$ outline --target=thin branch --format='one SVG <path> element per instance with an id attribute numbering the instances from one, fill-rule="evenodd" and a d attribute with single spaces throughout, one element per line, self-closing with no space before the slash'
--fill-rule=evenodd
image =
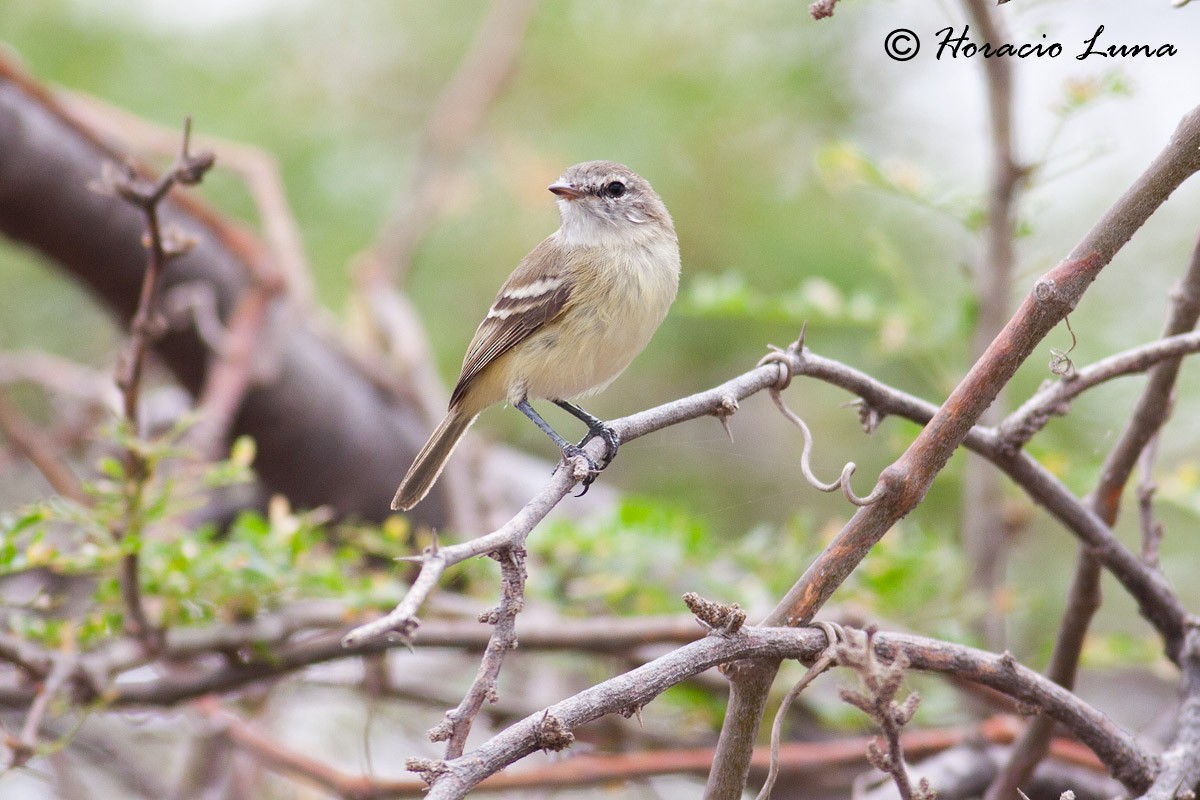
<path id="1" fill-rule="evenodd" d="M 485 701 L 495 701 L 498 696 L 497 686 L 499 674 L 506 654 L 517 647 L 516 618 L 524 603 L 524 590 L 527 574 L 525 566 L 525 551 L 521 549 L 505 549 L 493 555 L 500 562 L 502 595 L 499 607 L 481 615 L 479 621 L 493 625 L 493 632 L 484 653 L 476 677 L 457 708 L 447 712 L 445 719 L 428 734 L 433 741 L 446 741 L 446 759 L 452 759 L 462 755 L 474 719 Z"/>
<path id="2" fill-rule="evenodd" d="M 36 754 L 39 732 L 49 710 L 50 704 L 76 672 L 78 665 L 78 660 L 68 657 L 59 657 L 54 659 L 53 666 L 40 685 L 30 706 L 17 741 L 9 743 L 12 751 L 11 767 L 21 767 Z"/>
<path id="3" fill-rule="evenodd" d="M 74 398 L 90 404 L 118 406 L 119 396 L 114 387 L 112 376 L 54 354 L 37 351 L 17 351 L 13 352 L 0 352 L 0 384 L 31 383 L 42 387 L 50 392 Z"/>
<path id="4" fill-rule="evenodd" d="M 1125 546 L 1106 523 L 1041 464 L 1024 452 L 1011 452 L 998 432 L 977 426 L 964 437 L 963 446 L 988 458 L 1036 502 L 1042 506 L 1082 543 L 1122 584 L 1138 604 L 1143 615 L 1163 636 L 1168 657 L 1172 655 L 1182 641 L 1188 613 L 1174 590 L 1158 571 L 1150 568 L 1132 551 Z M 938 410 L 936 406 L 885 384 L 851 367 L 806 350 L 794 355 L 796 372 L 838 386 L 859 396 L 871 414 L 877 416 L 896 415 L 926 426 Z"/>
<path id="5" fill-rule="evenodd" d="M 354 299 L 363 307 L 373 343 L 390 357 L 389 372 L 400 377 L 404 395 L 419 408 L 431 426 L 441 419 L 450 395 L 439 377 L 419 313 L 398 286 L 403 284 L 419 245 L 440 214 L 454 180 L 454 172 L 489 111 L 515 73 L 525 36 L 538 0 L 494 0 L 459 65 L 433 104 L 414 153 L 414 168 L 408 180 L 394 196 L 393 207 L 376 238 L 375 246 L 352 264 Z M 477 530 L 480 525 L 480 499 L 476 484 L 461 458 L 449 464 L 440 491 L 446 496 L 451 525 L 459 531 Z"/>
<path id="6" fill-rule="evenodd" d="M 667 774 L 703 774 L 711 764 L 712 748 L 605 754 L 578 754 L 572 758 L 492 775 L 474 788 L 474 794 L 525 789 L 545 790 L 608 784 Z M 231 743 L 244 751 L 263 767 L 346 798 L 362 800 L 424 796 L 428 784 L 417 778 L 384 779 L 346 774 L 283 744 L 210 699 L 198 702 L 195 707 L 216 724 Z M 784 775 L 817 777 L 839 767 L 855 767 L 866 764 L 864 754 L 870 739 L 864 736 L 827 741 L 783 743 L 775 755 L 764 747 L 756 748 L 752 763 L 757 770 L 768 769 L 768 762 L 776 764 Z M 910 731 L 903 734 L 904 751 L 916 757 L 926 757 L 978 739 L 1004 745 L 1012 740 L 1016 727 L 1008 718 L 995 718 L 977 726 Z M 1071 748 L 1080 749 L 1077 743 L 1064 739 L 1057 742 L 1067 764 L 1078 764 L 1081 759 Z M 1100 766 L 1094 756 L 1086 749 L 1083 767 L 1093 772 Z"/>
<path id="7" fill-rule="evenodd" d="M 205 382 L 197 401 L 199 419 L 185 435 L 184 444 L 198 452 L 204 459 L 215 460 L 221 456 L 235 417 L 252 382 L 271 303 L 283 288 L 283 283 L 255 280 L 238 301 L 233 310 L 218 349 L 215 361 L 208 371 Z"/>
<path id="8" fill-rule="evenodd" d="M 396 203 L 377 239 L 378 261 L 396 284 L 406 274 L 417 245 L 437 215 L 445 198 L 451 172 L 492 105 L 514 74 L 528 24 L 537 5 L 536 0 L 494 0 L 473 41 L 455 73 L 437 99 L 423 129 L 415 157 L 414 171 L 405 190 L 397 194 Z"/>
<path id="9" fill-rule="evenodd" d="M 839 694 L 843 701 L 858 708 L 871 717 L 883 734 L 885 745 L 882 749 L 874 739 L 867 747 L 867 757 L 872 766 L 890 776 L 902 800 L 935 800 L 927 781 L 922 780 L 914 787 L 906 764 L 902 742 L 902 731 L 915 714 L 920 698 L 916 692 L 910 693 L 903 703 L 897 703 L 894 698 L 904 679 L 909 663 L 902 652 L 896 654 L 889 664 L 879 662 L 874 645 L 875 629 L 869 628 L 862 634 L 847 637 L 836 646 L 838 664 L 853 668 L 859 675 L 864 687 L 863 691 L 843 688 Z"/>
<path id="10" fill-rule="evenodd" d="M 1160 548 L 1165 529 L 1154 513 L 1154 497 L 1158 488 L 1154 480 L 1153 469 L 1157 454 L 1159 437 L 1157 433 L 1147 445 L 1139 460 L 1139 478 L 1137 491 L 1141 537 L 1141 557 L 1151 567 L 1160 568 Z"/>
<path id="11" fill-rule="evenodd" d="M 250 262 L 246 265 L 263 276 L 277 267 L 289 296 L 306 308 L 312 306 L 313 296 L 312 280 L 297 222 L 289 207 L 284 184 L 277 159 L 268 151 L 248 144 L 206 135 L 202 137 L 205 148 L 219 154 L 221 170 L 235 173 L 243 179 L 254 201 L 262 227 L 264 240 L 271 257 L 271 264 Z M 72 116 L 92 130 L 113 141 L 131 143 L 134 149 L 165 155 L 176 154 L 178 146 L 178 132 L 144 119 L 89 95 L 64 93 L 60 98 Z"/>
<path id="12" fill-rule="evenodd" d="M 54 664 L 52 653 L 39 645 L 20 637 L 0 631 L 0 659 L 19 667 L 32 677 L 43 678 L 48 674 Z"/>
<path id="13" fill-rule="evenodd" d="M 813 663 L 799 681 L 790 689 L 781 702 L 772 725 L 770 744 L 770 763 L 767 776 L 755 800 L 769 800 L 772 791 L 779 773 L 781 743 L 783 722 L 791 706 L 805 688 L 817 677 L 837 662 L 837 644 L 844 634 L 844 629 L 827 622 L 814 622 L 814 627 L 820 628 L 826 635 L 827 645 L 825 651 Z"/>
<path id="14" fill-rule="evenodd" d="M 181 234 L 173 230 L 164 235 L 159 223 L 159 205 L 175 185 L 196 185 L 214 164 L 214 156 L 207 150 L 194 155 L 190 151 L 191 118 L 185 121 L 179 156 L 169 170 L 153 182 L 143 178 L 130 166 L 121 174 L 110 166 L 96 189 L 119 197 L 142 212 L 146 220 L 148 257 L 137 307 L 131 322 L 131 339 L 118 368 L 117 384 L 122 394 L 124 415 L 130 436 L 137 437 L 140 432 L 138 408 L 143 370 L 151 341 L 158 333 L 156 302 L 160 278 L 168 260 L 186 252 L 192 245 Z M 151 650 L 158 646 L 158 638 L 146 614 L 141 597 L 137 544 L 140 533 L 143 495 L 149 475 L 145 458 L 131 445 L 125 450 L 124 503 L 123 521 L 112 533 L 118 542 L 132 540 L 134 545 L 123 556 L 119 571 L 121 593 L 125 607 L 126 630 Z"/>
<path id="15" fill-rule="evenodd" d="M 1019 309 L 903 455 L 879 476 L 885 492 L 876 502 L 860 509 L 811 565 L 766 620 L 767 625 L 807 623 L 891 527 L 920 503 L 932 482 L 992 402 L 1041 341 L 1074 308 L 1104 267 L 1178 186 L 1200 168 L 1200 111 L 1198 107 L 1184 117 L 1165 149 L 1059 265 L 1038 280 Z M 766 662 L 731 673 L 730 680 L 743 686 L 732 690 L 715 762 L 704 800 L 736 800 L 743 791 L 753 743 L 778 662 Z M 1176 652 L 1180 641 L 1167 641 L 1172 653 Z"/>
<path id="16" fill-rule="evenodd" d="M 981 61 L 987 96 L 991 157 L 984 249 L 973 271 L 979 312 L 971 342 L 971 358 L 979 358 L 1009 318 L 1016 267 L 1017 203 L 1026 170 L 1019 165 L 1015 146 L 1013 61 L 993 58 Z M 1004 581 L 1004 566 L 1011 536 L 1003 512 L 1004 502 L 999 474 L 977 455 L 967 454 L 963 477 L 962 540 L 972 566 L 971 585 L 985 601 L 986 612 L 979 622 L 989 647 L 997 650 L 1005 645 L 1004 614 L 998 607 L 995 594 Z M 1008 36 L 1001 19 L 993 13 L 988 0 L 962 0 L 968 17 L 986 42 L 1005 41 Z M 1004 388 L 978 421 L 982 424 L 996 424 L 1008 405 Z"/>
<path id="17" fill-rule="evenodd" d="M 1188 632 L 1182 660 L 1183 672 L 1181 685 L 1182 701 L 1176 725 L 1177 729 L 1172 743 L 1160 758 L 1161 766 L 1152 786 L 1142 796 L 1142 800 L 1173 800 L 1177 798 L 1194 797 L 1194 791 L 1200 779 L 1200 628 L 1192 627 Z"/>
<path id="18" fill-rule="evenodd" d="M 1074 372 L 1070 378 L 1057 381 L 1041 389 L 1012 414 L 1000 423 L 997 429 L 1011 447 L 1021 447 L 1043 428 L 1052 417 L 1067 414 L 1071 401 L 1086 391 L 1116 378 L 1143 373 L 1165 362 L 1178 363 L 1182 356 L 1200 352 L 1200 331 L 1167 335 L 1156 341 L 1112 355 Z"/>
<path id="19" fill-rule="evenodd" d="M 80 674 L 89 675 L 89 684 L 102 688 L 107 703 L 112 707 L 167 706 L 217 691 L 231 691 L 308 666 L 353 656 L 370 655 L 398 645 L 399 641 L 371 641 L 349 651 L 341 646 L 339 633 L 354 610 L 342 602 L 311 600 L 243 622 L 215 624 L 197 628 L 177 627 L 166 629 L 156 662 L 136 640 L 117 639 L 82 656 Z M 569 651 L 637 657 L 643 647 L 654 644 L 681 644 L 697 640 L 703 633 L 690 614 L 637 618 L 538 619 L 522 625 L 522 651 Z M 492 637 L 476 620 L 433 620 L 422 623 L 421 642 L 431 647 L 457 648 L 472 652 L 484 652 Z M 53 666 L 56 655 L 36 645 L 8 635 L 0 634 L 0 658 L 21 667 L 30 677 L 41 680 Z M 35 697 L 26 686 L 7 693 L 0 686 L 0 704 L 25 708 Z M 159 670 L 155 677 L 129 682 L 116 680 L 125 672 L 159 664 L 169 664 L 176 668 Z M 225 656 L 219 660 L 204 658 L 215 652 Z M 190 665 L 186 671 L 178 668 L 181 662 Z"/>

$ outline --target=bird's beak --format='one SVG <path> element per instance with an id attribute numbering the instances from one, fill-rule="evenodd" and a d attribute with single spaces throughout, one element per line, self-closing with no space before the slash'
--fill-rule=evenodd
<path id="1" fill-rule="evenodd" d="M 570 184 L 559 182 L 555 182 L 548 186 L 548 190 L 556 195 L 560 198 L 567 200 L 576 200 L 584 194 L 574 186 Z"/>

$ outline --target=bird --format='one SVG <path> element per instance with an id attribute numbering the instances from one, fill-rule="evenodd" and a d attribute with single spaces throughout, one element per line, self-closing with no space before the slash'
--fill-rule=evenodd
<path id="1" fill-rule="evenodd" d="M 590 469 L 582 483 L 584 492 L 615 456 L 621 441 L 611 426 L 572 402 L 605 389 L 645 347 L 665 317 L 677 293 L 681 268 L 678 240 L 670 214 L 651 184 L 625 165 L 611 161 L 588 161 L 571 166 L 547 189 L 555 195 L 561 226 L 532 249 L 505 281 L 469 345 L 446 414 L 415 459 L 394 496 L 392 510 L 409 510 L 428 494 L 460 440 L 483 410 L 502 401 L 521 411 L 559 447 L 565 464 L 582 455 Z M 533 399 L 547 399 L 589 426 L 579 445 L 572 444 L 551 427 L 529 403 Z M 582 447 L 598 436 L 607 447 L 601 464 L 596 462 Z"/>

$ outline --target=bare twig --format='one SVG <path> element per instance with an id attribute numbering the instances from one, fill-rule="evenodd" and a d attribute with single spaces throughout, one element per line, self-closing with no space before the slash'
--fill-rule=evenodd
<path id="1" fill-rule="evenodd" d="M 1011 447 L 1021 447 L 1054 416 L 1067 413 L 1070 402 L 1084 392 L 1105 382 L 1121 377 L 1143 373 L 1160 364 L 1171 362 L 1178 364 L 1182 356 L 1200 352 L 1200 331 L 1167 335 L 1156 341 L 1112 355 L 1074 372 L 1071 378 L 1053 382 L 1041 389 L 1000 424 L 997 429 Z"/>
<path id="2" fill-rule="evenodd" d="M 816 621 L 812 625 L 819 628 L 825 633 L 827 641 L 826 649 L 809 668 L 802 678 L 790 689 L 781 702 L 772 725 L 770 745 L 770 763 L 767 776 L 756 800 L 769 800 L 770 796 L 779 773 L 779 760 L 783 722 L 790 707 L 802 691 L 817 677 L 837 661 L 838 644 L 844 637 L 844 629 L 831 623 Z"/>
<path id="3" fill-rule="evenodd" d="M 1177 730 L 1170 746 L 1161 756 L 1161 768 L 1152 784 L 1142 796 L 1142 800 L 1172 800 L 1195 796 L 1194 791 L 1200 779 L 1200 629 L 1194 625 L 1189 630 L 1182 658 L 1181 704 L 1176 725 Z"/>
<path id="4" fill-rule="evenodd" d="M 219 154 L 222 170 L 232 171 L 243 179 L 254 201 L 261 222 L 264 238 L 272 259 L 271 266 L 248 264 L 254 270 L 278 269 L 290 297 L 303 307 L 310 307 L 313 299 L 312 279 L 297 222 L 290 209 L 277 159 L 270 152 L 251 145 L 204 135 L 203 143 L 207 149 Z M 165 155 L 175 154 L 178 146 L 178 132 L 139 117 L 90 95 L 70 94 L 61 97 L 71 114 L 93 130 L 116 142 L 131 143 L 134 149 Z"/>
<path id="5" fill-rule="evenodd" d="M 12 753 L 11 767 L 20 767 L 36 754 L 39 733 L 50 708 L 50 704 L 69 682 L 85 678 L 82 659 L 73 654 L 54 654 L 50 668 L 41 681 L 28 711 L 18 739 L 8 742 Z M 88 684 L 93 691 L 95 686 Z"/>
<path id="6" fill-rule="evenodd" d="M 585 473 L 572 464 L 569 469 L 558 468 L 545 486 L 515 517 L 494 532 L 466 542 L 440 548 L 436 554 L 427 553 L 418 559 L 422 565 L 418 578 L 397 608 L 387 616 L 351 631 L 346 637 L 346 644 L 351 647 L 393 631 L 408 635 L 417 629 L 415 615 L 444 569 L 469 558 L 488 554 L 509 547 L 521 547 L 532 530 L 571 490 Z M 758 367 L 713 389 L 610 422 L 623 443 L 683 421 L 710 415 L 727 406 L 729 396 L 739 400 L 776 384 L 779 367 L 767 365 Z M 598 458 L 604 443 L 592 441 L 587 447 L 594 458 Z"/>
<path id="7" fill-rule="evenodd" d="M 220 458 L 234 418 L 251 383 L 271 301 L 284 288 L 281 283 L 256 279 L 234 308 L 197 402 L 199 419 L 185 435 L 184 444 L 208 459 Z"/>
<path id="8" fill-rule="evenodd" d="M 405 190 L 397 194 L 396 203 L 377 239 L 378 260 L 397 284 L 406 273 L 416 247 L 441 208 L 452 170 L 495 100 L 501 93 L 515 71 L 526 29 L 537 4 L 535 0 L 495 0 L 481 24 L 474 40 L 455 73 L 439 96 L 425 124 L 415 158 L 414 172 Z"/>
<path id="9" fill-rule="evenodd" d="M 1160 568 L 1160 547 L 1164 532 L 1163 526 L 1154 513 L 1154 496 L 1158 488 L 1153 475 L 1153 466 L 1157 456 L 1158 435 L 1156 434 L 1146 446 L 1139 460 L 1139 479 L 1137 491 L 1142 546 L 1141 551 L 1142 559 L 1151 567 Z"/>

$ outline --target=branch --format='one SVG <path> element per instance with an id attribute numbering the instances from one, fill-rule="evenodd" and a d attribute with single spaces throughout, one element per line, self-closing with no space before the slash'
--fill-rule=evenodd
<path id="1" fill-rule="evenodd" d="M 1194 790 L 1200 780 L 1200 629 L 1193 627 L 1189 630 L 1184 649 L 1181 693 L 1183 697 L 1176 724 L 1177 730 L 1171 745 L 1160 757 L 1161 768 L 1153 784 L 1142 796 L 1142 800 L 1172 800 L 1194 795 Z"/>
<path id="2" fill-rule="evenodd" d="M 1062 482 L 1025 452 L 1012 452 L 998 432 L 977 426 L 964 437 L 964 446 L 988 458 L 1034 500 L 1041 505 L 1083 544 L 1122 584 L 1138 604 L 1142 614 L 1163 636 L 1168 656 L 1173 656 L 1182 640 L 1188 613 L 1172 587 L 1159 572 L 1147 565 L 1121 542 L 1109 525 L 1074 495 Z M 795 374 L 816 378 L 849 391 L 862 398 L 865 411 L 874 416 L 896 415 L 924 425 L 928 424 L 938 410 L 936 406 L 878 381 L 866 374 L 833 360 L 806 351 L 793 354 Z"/>
<path id="3" fill-rule="evenodd" d="M 129 639 L 118 639 L 82 656 L 80 673 L 91 676 L 90 682 L 102 688 L 107 704 L 116 707 L 171 705 L 217 691 L 230 691 L 312 665 L 353 656 L 369 655 L 395 646 L 399 643 L 375 641 L 350 650 L 342 648 L 338 634 L 355 610 L 337 601 L 313 601 L 298 604 L 248 621 L 193 628 L 167 628 L 155 662 L 139 644 Z M 522 651 L 571 651 L 613 655 L 637 654 L 646 644 L 683 644 L 699 639 L 703 632 L 690 614 L 638 618 L 539 619 L 522 625 Z M 484 651 L 492 637 L 476 620 L 432 620 L 423 623 L 420 639 L 426 646 Z M 31 678 L 41 679 L 51 670 L 57 655 L 16 637 L 0 634 L 0 658 L 21 667 Z M 0 685 L 0 705 L 23 708 L 35 699 L 33 691 Z M 115 679 L 129 671 L 168 663 L 175 668 L 158 670 L 156 676 L 132 683 Z M 206 657 L 216 653 L 224 657 L 218 660 Z M 188 670 L 177 668 L 187 662 Z"/>
<path id="4" fill-rule="evenodd" d="M 148 256 L 137 307 L 131 322 L 131 340 L 119 363 L 116 381 L 122 394 L 124 415 L 129 435 L 135 439 L 141 434 L 138 409 L 143 369 L 151 341 L 161 333 L 156 304 L 161 276 L 168 260 L 184 254 L 193 244 L 175 229 L 162 230 L 159 219 L 161 203 L 176 185 L 195 186 L 215 163 L 215 157 L 208 150 L 194 155 L 190 151 L 191 119 L 185 121 L 180 153 L 170 169 L 153 182 L 143 178 L 129 165 L 121 174 L 113 165 L 103 172 L 101 181 L 94 186 L 98 191 L 116 196 L 140 210 L 145 218 Z M 148 618 L 141 597 L 138 552 L 143 510 L 142 505 L 146 483 L 150 477 L 147 461 L 133 444 L 124 451 L 123 500 L 122 522 L 112 530 L 113 539 L 127 544 L 119 572 L 120 588 L 125 607 L 124 623 L 127 631 L 152 652 L 158 645 L 158 636 Z"/>
<path id="5" fill-rule="evenodd" d="M 581 754 L 559 761 L 492 775 L 474 788 L 474 794 L 525 789 L 547 790 L 624 782 L 660 775 L 685 773 L 702 774 L 711 766 L 712 748 L 605 754 Z M 428 784 L 417 778 L 382 779 L 348 774 L 288 747 L 208 698 L 194 706 L 217 725 L 225 737 L 265 768 L 321 788 L 339 796 L 359 800 L 424 796 Z M 781 773 L 807 777 L 827 775 L 832 768 L 864 766 L 869 737 L 852 737 L 825 742 L 795 742 L 782 744 L 776 758 L 764 747 L 755 748 L 753 766 L 759 770 L 767 769 L 768 761 L 779 764 Z M 903 735 L 904 752 L 923 758 L 979 739 L 1003 745 L 1012 741 L 1016 727 L 1009 718 L 994 718 L 976 726 L 910 731 Z M 1080 745 L 1070 740 L 1056 741 L 1068 764 L 1080 764 Z M 1093 772 L 1100 766 L 1088 750 L 1081 766 Z"/>
<path id="6" fill-rule="evenodd" d="M 1018 190 L 1027 172 L 1017 162 L 1015 147 L 1013 63 L 1006 59 L 985 59 L 981 62 L 987 93 L 991 155 L 990 182 L 982 259 L 973 269 L 979 312 L 972 338 L 971 359 L 978 359 L 1009 318 L 1016 263 L 1017 212 Z M 985 601 L 986 612 L 980 626 L 989 646 L 996 650 L 1004 646 L 1004 615 L 997 605 L 995 595 L 1004 580 L 1004 562 L 1011 535 L 1004 517 L 1000 476 L 977 456 L 968 453 L 963 477 L 962 536 L 964 548 L 972 565 L 971 586 Z M 1002 22 L 992 11 L 987 0 L 962 0 L 967 14 L 986 42 L 1004 41 L 1008 38 Z M 1008 406 L 1003 388 L 978 421 L 983 424 L 995 424 Z"/>
<path id="7" fill-rule="evenodd" d="M 457 708 L 447 712 L 445 720 L 428 733 L 432 741 L 446 741 L 446 759 L 455 758 L 462 755 L 473 721 L 486 699 L 493 702 L 498 698 L 497 686 L 499 674 L 506 654 L 517 647 L 516 617 L 524 605 L 524 590 L 527 574 L 525 566 L 526 552 L 522 549 L 506 549 L 493 555 L 501 564 L 502 595 L 499 607 L 480 616 L 479 621 L 493 625 L 493 631 L 480 664 L 476 677 Z"/>
<path id="8" fill-rule="evenodd" d="M 936 800 L 927 781 L 922 780 L 914 787 L 905 760 L 902 742 L 902 731 L 915 714 L 920 698 L 919 693 L 911 692 L 903 703 L 897 703 L 894 698 L 904 679 L 909 662 L 902 652 L 895 655 L 889 664 L 879 662 L 874 645 L 875 629 L 867 629 L 865 635 L 840 642 L 837 647 L 838 663 L 852 668 L 860 675 L 865 691 L 842 688 L 839 695 L 843 701 L 858 708 L 871 717 L 884 735 L 885 745 L 882 749 L 874 739 L 867 747 L 867 757 L 872 766 L 891 777 L 902 800 Z"/>
<path id="9" fill-rule="evenodd" d="M 1175 366 L 1172 371 L 1176 373 L 1182 356 L 1200 352 L 1200 331 L 1167 335 L 1162 339 L 1118 353 L 1072 373 L 1071 377 L 1059 380 L 1041 389 L 997 427 L 999 434 L 1011 447 L 1018 448 L 1023 446 L 1055 416 L 1068 414 L 1070 402 L 1084 392 L 1116 378 L 1143 373 L 1165 362 L 1173 362 Z"/>
<path id="10" fill-rule="evenodd" d="M 765 625 L 802 624 L 809 621 L 887 531 L 921 502 L 932 482 L 984 412 L 1038 344 L 1073 309 L 1104 267 L 1177 187 L 1200 168 L 1200 111 L 1198 107 L 1184 117 L 1166 148 L 1060 264 L 1038 280 L 1020 308 L 902 456 L 879 476 L 884 494 L 873 504 L 860 509 L 806 571 L 766 620 Z M 741 687 L 733 689 L 705 800 L 736 800 L 743 790 L 753 743 L 777 664 L 768 662 L 730 675 Z"/>
<path id="11" fill-rule="evenodd" d="M 521 720 L 461 757 L 447 762 L 422 762 L 416 766 L 431 775 L 430 800 L 446 800 L 463 797 L 484 779 L 546 745 L 543 730 L 551 719 L 556 730 L 567 732 L 609 713 L 632 714 L 669 687 L 712 666 L 740 659 L 798 659 L 810 665 L 821 656 L 828 644 L 824 632 L 816 629 L 742 627 L 736 635 L 715 634 L 676 650 L 648 664 L 587 689 Z M 1151 784 L 1156 767 L 1154 760 L 1143 752 L 1132 736 L 1118 728 L 1109 718 L 1059 686 L 1019 664 L 1011 658 L 917 636 L 878 634 L 874 640 L 881 659 L 894 660 L 901 653 L 914 669 L 952 675 L 999 690 L 1058 719 L 1094 751 L 1118 779 L 1136 792 Z"/>

